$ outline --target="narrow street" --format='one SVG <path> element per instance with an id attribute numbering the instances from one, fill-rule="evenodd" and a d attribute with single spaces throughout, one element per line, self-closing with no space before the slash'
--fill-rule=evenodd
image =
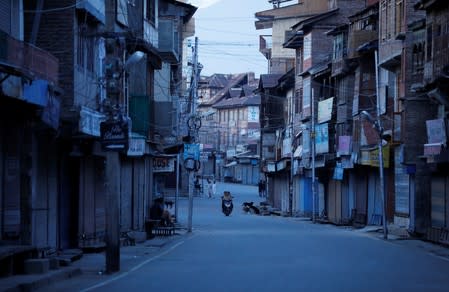
<path id="1" fill-rule="evenodd" d="M 370 234 L 357 232 L 331 225 L 313 224 L 305 219 L 244 214 L 241 209 L 242 201 L 260 201 L 255 187 L 226 184 L 218 184 L 218 194 L 228 189 L 234 196 L 235 209 L 229 218 L 221 214 L 219 195 L 212 199 L 204 198 L 195 198 L 194 204 L 193 231 L 165 249 L 162 255 L 138 265 L 128 273 L 112 275 L 96 283 L 91 282 L 82 287 L 81 291 L 447 291 L 449 286 L 449 261 L 433 256 L 421 249 L 395 241 L 385 242 Z M 180 202 L 180 221 L 187 222 L 187 200 L 183 198 Z M 44 291 L 70 291 L 70 286 L 64 286 L 67 282 L 62 282 Z"/>

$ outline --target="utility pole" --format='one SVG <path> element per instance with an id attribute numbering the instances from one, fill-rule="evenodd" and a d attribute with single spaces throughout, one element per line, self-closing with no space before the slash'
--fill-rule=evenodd
<path id="1" fill-rule="evenodd" d="M 376 128 L 378 132 L 379 136 L 378 146 L 379 156 L 379 171 L 380 189 L 382 201 L 383 213 L 383 238 L 386 239 L 388 238 L 388 233 L 386 217 L 387 205 L 384 182 L 383 155 L 383 147 L 382 143 L 383 129 L 381 125 L 380 115 L 381 115 L 380 103 L 379 88 L 379 83 L 378 60 L 378 53 L 375 49 L 375 62 L 376 84 L 376 98 L 377 108 L 376 106 L 377 112 L 377 126 Z"/>
<path id="2" fill-rule="evenodd" d="M 379 85 L 378 76 L 378 59 L 377 50 L 374 52 L 375 56 L 375 63 L 376 85 L 376 101 L 377 103 L 376 108 L 377 114 L 377 118 L 375 119 L 365 110 L 361 111 L 361 116 L 369 121 L 373 126 L 378 134 L 378 143 L 379 175 L 379 184 L 382 202 L 382 206 L 383 236 L 384 239 L 388 239 L 388 231 L 386 218 L 387 206 L 386 193 L 385 195 L 383 160 L 383 136 L 384 130 L 382 126 L 380 117 L 381 113 L 380 106 Z"/>
<path id="3" fill-rule="evenodd" d="M 107 151 L 106 158 L 106 196 L 107 200 L 106 207 L 106 273 L 112 273 L 120 270 L 120 249 L 119 226 L 119 207 L 120 185 L 120 177 L 119 173 L 120 169 L 119 152 L 113 151 Z M 115 1 L 105 1 L 106 19 L 106 32 L 113 32 L 114 30 Z M 118 57 L 115 39 L 107 39 L 106 50 L 106 57 L 108 61 L 114 60 Z M 107 86 L 107 99 L 109 99 L 109 105 L 114 106 L 118 105 L 118 96 L 116 93 L 117 88 L 112 89 L 111 87 Z M 111 110 L 108 114 L 108 119 L 113 119 L 114 111 Z M 116 82 L 116 87 L 119 86 L 119 82 Z M 107 80 L 107 82 L 111 82 L 111 80 Z M 110 76 L 106 78 L 112 78 Z M 116 73 L 120 72 L 112 72 Z"/>
<path id="4" fill-rule="evenodd" d="M 312 220 L 315 224 L 316 220 L 316 209 L 319 208 L 316 204 L 316 193 L 315 172 L 315 137 L 316 133 L 315 132 L 315 110 L 314 101 L 315 103 L 314 94 L 314 90 L 312 87 L 311 92 L 311 130 L 310 130 L 312 158 L 312 208 L 313 206 L 312 215 Z"/>
<path id="5" fill-rule="evenodd" d="M 289 194 L 289 208 L 290 216 L 293 216 L 293 196 L 294 190 L 293 192 L 294 185 L 294 181 L 293 183 L 294 177 L 294 163 L 293 142 L 294 137 L 293 139 L 294 134 L 293 125 L 293 112 L 294 114 L 293 105 L 293 96 L 295 95 L 292 95 L 290 105 L 290 145 L 291 143 L 290 156 L 291 163 L 290 168 L 290 173 Z"/>
<path id="6" fill-rule="evenodd" d="M 196 36 L 195 41 L 193 60 L 193 73 L 191 87 L 191 112 L 192 118 L 196 113 L 197 91 L 198 78 L 199 76 L 198 65 L 198 39 Z M 194 161 L 193 169 L 189 169 L 189 196 L 188 219 L 188 226 L 187 230 L 190 234 L 192 231 L 193 204 L 193 190 L 194 174 L 194 170 L 196 165 L 196 161 Z M 198 128 L 194 127 L 192 136 L 193 136 L 192 143 L 196 143 L 197 136 L 197 132 Z M 189 133 L 190 131 L 193 129 L 189 129 Z"/>

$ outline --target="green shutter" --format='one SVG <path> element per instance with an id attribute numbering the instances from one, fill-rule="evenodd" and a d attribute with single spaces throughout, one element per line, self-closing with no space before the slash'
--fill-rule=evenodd
<path id="1" fill-rule="evenodd" d="M 149 100 L 150 100 L 148 96 L 131 96 L 129 102 L 129 114 L 132 121 L 132 132 L 137 133 L 146 137 L 148 137 L 148 134 L 150 126 L 150 104 Z"/>

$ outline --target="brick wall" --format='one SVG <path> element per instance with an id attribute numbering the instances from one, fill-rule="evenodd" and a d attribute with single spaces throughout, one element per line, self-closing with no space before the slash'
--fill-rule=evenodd
<path id="1" fill-rule="evenodd" d="M 74 0 L 45 0 L 43 10 L 65 7 L 71 7 L 72 8 L 63 9 L 52 12 L 45 12 L 41 17 L 36 46 L 48 51 L 54 55 L 59 61 L 59 85 L 63 90 L 63 94 L 61 97 L 61 117 L 64 118 L 73 105 L 73 96 L 74 86 L 73 88 L 74 72 L 73 68 L 74 60 L 74 31 L 75 9 L 72 7 L 75 2 Z M 26 42 L 29 38 L 31 30 L 32 32 L 33 21 L 32 17 L 27 17 L 25 25 L 25 36 Z M 26 0 L 23 7 L 27 10 L 32 10 L 36 9 L 35 5 L 35 1 Z"/>

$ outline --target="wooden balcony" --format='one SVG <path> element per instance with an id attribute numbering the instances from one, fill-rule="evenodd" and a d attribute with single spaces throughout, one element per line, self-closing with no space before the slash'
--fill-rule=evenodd
<path id="1" fill-rule="evenodd" d="M 270 35 L 260 35 L 259 38 L 259 52 L 260 52 L 268 59 L 272 58 L 271 57 L 272 43 L 272 36 Z"/>
<path id="2" fill-rule="evenodd" d="M 430 62 L 426 62 L 425 66 L 424 79 L 428 82 L 432 83 L 436 79 L 443 75 L 447 76 L 449 72 L 443 72 L 444 67 L 449 65 L 449 48 L 448 46 L 449 38 L 446 34 L 442 36 L 436 37 L 434 39 L 433 57 Z"/>
<path id="3" fill-rule="evenodd" d="M 0 68 L 6 72 L 16 75 L 24 76 L 31 79 L 44 79 L 54 84 L 58 84 L 58 77 L 59 63 L 58 59 L 48 52 L 32 45 L 16 39 L 4 32 L 0 30 Z"/>
<path id="4" fill-rule="evenodd" d="M 357 49 L 363 44 L 378 39 L 378 33 L 377 31 L 369 30 L 358 30 L 352 32 L 349 38 L 348 49 L 348 57 L 351 58 L 355 58 L 359 56 Z"/>

